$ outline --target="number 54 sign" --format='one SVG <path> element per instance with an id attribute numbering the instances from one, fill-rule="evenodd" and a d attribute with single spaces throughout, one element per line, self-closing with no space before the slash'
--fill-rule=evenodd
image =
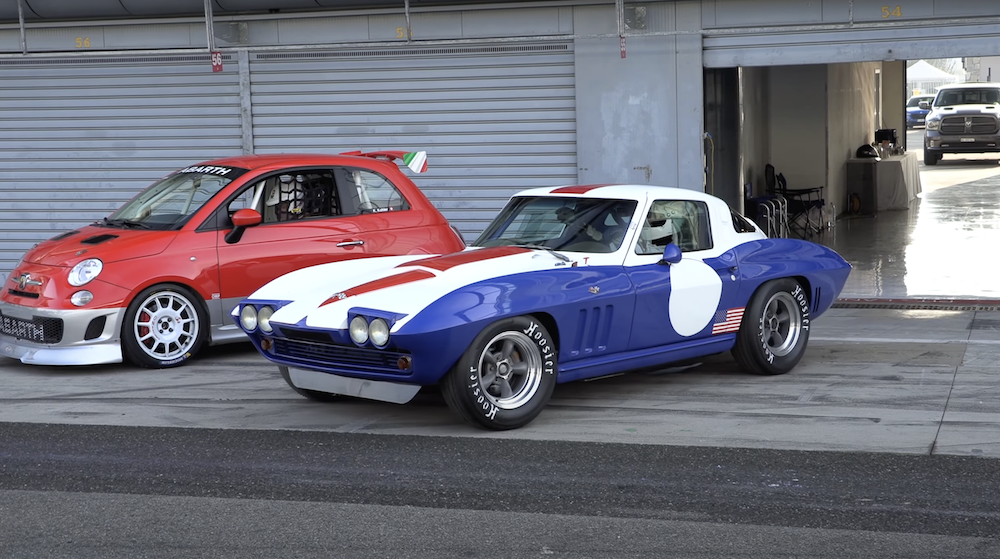
<path id="1" fill-rule="evenodd" d="M 212 72 L 221 72 L 223 69 L 223 60 L 222 53 L 218 51 L 212 51 L 211 54 Z"/>

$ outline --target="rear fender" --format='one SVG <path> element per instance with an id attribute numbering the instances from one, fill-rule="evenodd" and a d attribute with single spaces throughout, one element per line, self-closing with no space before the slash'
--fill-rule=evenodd
<path id="1" fill-rule="evenodd" d="M 780 278 L 796 278 L 808 289 L 812 316 L 817 316 L 829 308 L 841 293 L 852 267 L 837 253 L 828 247 L 803 240 L 777 238 L 759 240 L 742 244 L 734 249 L 739 265 L 740 279 L 740 300 L 749 301 L 754 292 L 765 282 Z"/>

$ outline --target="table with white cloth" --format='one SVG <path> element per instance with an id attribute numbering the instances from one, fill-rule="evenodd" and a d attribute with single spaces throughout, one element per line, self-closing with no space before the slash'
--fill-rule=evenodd
<path id="1" fill-rule="evenodd" d="M 905 210 L 909 208 L 909 204 L 922 190 L 920 179 L 919 165 L 916 153 L 911 151 L 900 155 L 892 155 L 888 157 L 883 157 L 881 161 L 877 163 L 877 210 Z"/>
<path id="2" fill-rule="evenodd" d="M 903 154 L 885 157 L 879 160 L 873 158 L 849 159 L 847 163 L 847 178 L 848 210 L 854 213 L 873 214 L 877 211 L 888 210 L 907 210 L 911 201 L 921 192 L 921 187 L 918 158 L 915 152 L 907 152 Z"/>

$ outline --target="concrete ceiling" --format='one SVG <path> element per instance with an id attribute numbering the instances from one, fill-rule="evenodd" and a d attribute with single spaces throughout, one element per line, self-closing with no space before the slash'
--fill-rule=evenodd
<path id="1" fill-rule="evenodd" d="M 204 0 L 21 0 L 25 19 L 30 21 L 49 20 L 109 19 L 116 18 L 195 16 L 204 14 Z M 404 7 L 404 0 L 212 0 L 213 14 L 226 15 L 242 13 L 263 13 L 275 11 L 300 11 L 305 10 Z M 492 2 L 497 0 L 410 0 L 411 8 L 434 5 L 456 5 Z M 16 0 L 0 3 L 0 22 L 18 21 L 18 10 Z"/>

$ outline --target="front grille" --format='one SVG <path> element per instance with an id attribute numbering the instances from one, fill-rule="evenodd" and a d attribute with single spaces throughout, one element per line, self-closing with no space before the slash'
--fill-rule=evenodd
<path id="1" fill-rule="evenodd" d="M 969 117 L 959 116 L 945 117 L 942 121 L 940 132 L 946 135 L 961 135 L 965 134 L 972 135 L 995 134 L 998 132 L 997 120 L 991 116 L 973 116 Z M 970 126 L 966 128 L 966 119 L 969 118 Z"/>
<path id="2" fill-rule="evenodd" d="M 40 293 L 33 293 L 15 289 L 11 288 L 8 289 L 8 293 L 15 296 L 22 297 L 37 299 L 40 297 Z"/>
<path id="3" fill-rule="evenodd" d="M 274 338 L 274 354 L 279 357 L 298 362 L 350 368 L 362 368 L 366 370 L 397 375 L 411 375 L 411 369 L 400 370 L 397 365 L 398 359 L 409 354 L 403 352 L 344 346 L 328 342 L 324 343 L 283 338 Z"/>
<path id="4" fill-rule="evenodd" d="M 5 335 L 38 343 L 54 344 L 61 342 L 63 335 L 63 320 L 58 318 L 39 317 L 35 316 L 30 321 L 0 314 L 0 331 Z"/>
<path id="5" fill-rule="evenodd" d="M 306 330 L 302 330 L 286 327 L 281 327 L 280 331 L 283 336 L 291 340 L 309 342 L 330 343 L 331 339 L 328 333 L 322 331 Z"/>

